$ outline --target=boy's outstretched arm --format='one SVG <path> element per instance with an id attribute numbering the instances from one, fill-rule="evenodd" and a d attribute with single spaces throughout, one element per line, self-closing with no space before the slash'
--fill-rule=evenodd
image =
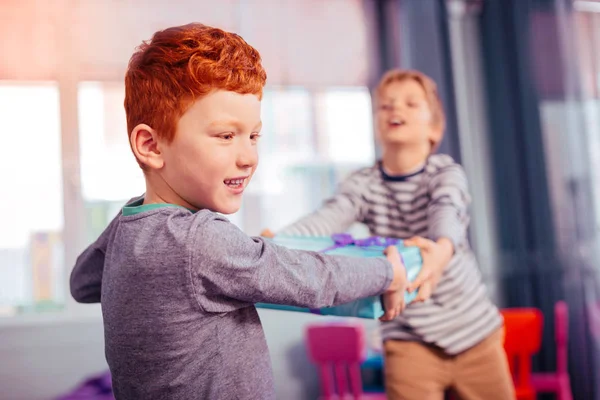
<path id="1" fill-rule="evenodd" d="M 427 209 L 428 217 L 428 238 L 436 242 L 442 238 L 447 238 L 452 244 L 454 249 L 461 245 L 463 240 L 466 238 L 466 233 L 470 222 L 469 209 L 471 201 L 468 185 L 467 178 L 463 168 L 458 164 L 454 163 L 439 170 L 432 178 L 430 182 L 430 201 Z"/>
<path id="2" fill-rule="evenodd" d="M 200 305 L 206 311 L 223 312 L 225 304 L 237 303 L 237 307 L 260 302 L 315 308 L 328 307 L 387 292 L 404 291 L 406 287 L 406 272 L 395 249 L 388 253 L 388 259 L 329 256 L 316 252 L 293 250 L 277 246 L 266 239 L 249 237 L 222 217 L 210 213 L 200 222 L 197 231 L 191 235 L 196 239 L 192 246 L 191 267 L 192 283 Z M 397 304 L 404 296 L 391 296 Z M 402 305 L 390 306 L 402 310 Z"/>
<path id="3" fill-rule="evenodd" d="M 411 284 L 409 290 L 420 289 L 416 301 L 423 301 L 430 297 L 440 279 L 445 268 L 465 238 L 469 223 L 469 207 L 471 199 L 469 194 L 467 178 L 463 168 L 459 164 L 453 163 L 440 169 L 432 178 L 430 184 L 430 201 L 428 207 L 428 238 L 417 237 L 409 239 L 404 243 L 407 245 L 420 247 L 423 258 L 423 266 L 419 275 Z"/>
<path id="4" fill-rule="evenodd" d="M 362 193 L 365 189 L 360 170 L 342 182 L 336 192 L 331 198 L 327 199 L 319 209 L 277 232 L 277 234 L 290 235 L 319 236 L 328 236 L 338 232 L 342 232 L 349 228 L 355 222 L 361 221 L 366 211 Z M 265 230 L 262 235 L 268 237 L 274 235 L 269 231 Z"/>
<path id="5" fill-rule="evenodd" d="M 89 245 L 78 257 L 70 276 L 70 291 L 72 296 L 77 302 L 84 303 L 98 303 L 101 299 L 101 287 L 105 256 L 107 245 L 110 238 L 116 228 L 119 212 L 95 242 Z M 138 197 L 130 200 L 127 204 L 140 200 L 143 197 Z"/>

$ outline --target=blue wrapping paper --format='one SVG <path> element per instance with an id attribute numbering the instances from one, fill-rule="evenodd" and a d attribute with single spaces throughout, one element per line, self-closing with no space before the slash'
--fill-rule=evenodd
<path id="1" fill-rule="evenodd" d="M 416 278 L 422 267 L 422 261 L 420 249 L 416 247 L 406 247 L 401 240 L 378 237 L 371 237 L 363 239 L 355 239 L 348 234 L 338 234 L 328 237 L 282 236 L 277 236 L 271 240 L 278 245 L 293 249 L 323 252 L 330 255 L 339 255 L 359 257 L 385 257 L 383 252 L 386 247 L 393 245 L 397 247 L 407 271 L 407 277 L 410 283 Z M 316 314 L 333 316 L 354 317 L 369 319 L 377 319 L 384 314 L 383 307 L 380 296 L 373 296 L 337 306 L 318 309 L 311 309 L 292 306 L 274 304 L 258 303 L 256 307 L 288 311 L 307 312 Z M 409 304 L 416 298 L 417 292 L 409 293 L 405 291 L 405 303 Z"/>

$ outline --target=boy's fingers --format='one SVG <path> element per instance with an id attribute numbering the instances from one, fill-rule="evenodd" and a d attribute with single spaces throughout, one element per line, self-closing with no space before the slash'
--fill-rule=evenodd
<path id="1" fill-rule="evenodd" d="M 396 318 L 398 314 L 397 309 L 397 307 L 394 308 L 385 312 L 383 316 L 379 319 L 382 321 L 390 321 Z"/>
<path id="2" fill-rule="evenodd" d="M 431 297 L 432 291 L 432 285 L 430 281 L 426 281 L 428 282 L 424 282 L 419 291 L 419 293 L 417 296 L 416 301 L 421 302 L 425 301 Z"/>
<path id="3" fill-rule="evenodd" d="M 381 318 L 380 316 L 380 320 L 383 321 L 388 321 L 392 319 L 392 315 L 393 311 L 391 310 L 387 310 Z"/>
<path id="4" fill-rule="evenodd" d="M 416 236 L 404 241 L 405 246 L 413 246 L 418 247 L 424 250 L 428 248 L 429 248 L 432 243 L 433 242 L 428 239 L 424 239 L 426 238 Z"/>
<path id="5" fill-rule="evenodd" d="M 395 246 L 389 246 L 384 249 L 384 254 L 387 256 L 393 255 L 392 256 L 398 255 L 399 258 L 399 253 L 397 247 Z"/>
<path id="6" fill-rule="evenodd" d="M 396 310 L 396 315 L 395 317 L 399 316 L 402 312 L 404 308 L 404 301 L 402 301 L 398 306 Z"/>
<path id="7" fill-rule="evenodd" d="M 261 232 L 260 236 L 268 238 L 272 238 L 276 235 L 269 229 L 265 229 Z"/>
<path id="8" fill-rule="evenodd" d="M 430 279 L 432 275 L 432 271 L 429 267 L 424 266 L 418 275 L 413 282 L 411 282 L 408 288 L 409 293 L 411 293 L 422 285 L 426 281 Z"/>
<path id="9" fill-rule="evenodd" d="M 416 236 L 414 236 L 408 239 L 404 240 L 404 244 L 408 246 L 416 246 L 419 241 L 420 237 Z"/>
<path id="10" fill-rule="evenodd" d="M 393 313 L 390 318 L 389 320 L 393 320 L 398 317 L 401 313 L 403 309 L 403 302 L 399 302 L 401 303 L 399 304 L 394 308 Z"/>
<path id="11" fill-rule="evenodd" d="M 389 302 L 388 295 L 384 295 L 383 298 L 384 314 L 378 319 L 381 321 L 387 321 L 387 319 L 389 315 L 390 310 L 389 309 Z"/>
<path id="12" fill-rule="evenodd" d="M 384 306 L 385 310 L 384 315 L 380 317 L 380 321 L 390 321 L 396 318 L 402 311 L 404 303 L 403 298 L 403 291 L 395 291 L 395 292 L 384 295 Z"/>

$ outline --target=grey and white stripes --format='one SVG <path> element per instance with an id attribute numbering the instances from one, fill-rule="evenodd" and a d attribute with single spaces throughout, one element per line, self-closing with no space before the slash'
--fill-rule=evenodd
<path id="1" fill-rule="evenodd" d="M 355 172 L 341 184 L 336 194 L 319 209 L 280 231 L 279 234 L 300 235 L 329 235 L 346 230 L 353 222 L 361 222 L 367 225 L 371 234 L 406 239 L 413 236 L 421 236 L 436 240 L 444 236 L 454 243 L 455 253 L 431 299 L 424 303 L 411 304 L 400 317 L 394 321 L 381 324 L 383 339 L 417 340 L 439 346 L 449 354 L 457 354 L 475 345 L 501 326 L 502 320 L 497 309 L 487 296 L 476 260 L 467 239 L 467 230 L 469 223 L 468 209 L 470 201 L 465 171 L 447 155 L 431 155 L 421 172 L 403 177 L 390 177 L 384 173 L 379 164 Z"/>

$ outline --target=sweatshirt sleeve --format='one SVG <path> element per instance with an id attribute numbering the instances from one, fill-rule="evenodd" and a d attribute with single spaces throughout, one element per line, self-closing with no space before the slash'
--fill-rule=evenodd
<path id="1" fill-rule="evenodd" d="M 431 200 L 427 208 L 429 229 L 428 235 L 430 239 L 437 240 L 444 237 L 450 240 L 453 244 L 455 249 L 463 242 L 466 237 L 469 221 L 469 209 L 471 198 L 469 193 L 466 175 L 463 169 L 459 164 L 454 163 L 446 166 L 437 171 L 430 181 L 430 192 Z"/>
<path id="2" fill-rule="evenodd" d="M 198 300 L 205 310 L 223 310 L 218 306 L 231 300 L 244 303 L 253 303 L 262 302 L 312 308 L 321 308 L 345 303 L 358 299 L 381 294 L 389 287 L 393 278 L 392 265 L 384 258 L 365 258 L 327 255 L 317 252 L 293 250 L 278 246 L 266 239 L 258 237 L 249 237 L 224 218 L 213 216 L 199 225 L 193 234 L 194 242 L 191 259 L 191 269 Z"/>

